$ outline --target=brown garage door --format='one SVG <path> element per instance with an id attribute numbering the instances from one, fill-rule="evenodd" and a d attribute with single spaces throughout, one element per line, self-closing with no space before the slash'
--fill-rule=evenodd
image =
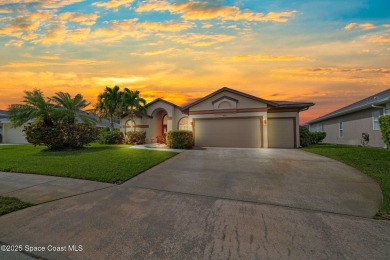
<path id="1" fill-rule="evenodd" d="M 273 148 L 295 148 L 294 138 L 295 140 L 295 124 L 293 118 L 278 118 L 280 119 L 272 118 L 268 118 L 268 147 Z"/>
<path id="2" fill-rule="evenodd" d="M 261 147 L 261 137 L 260 118 L 224 118 L 222 119 L 195 119 L 195 145 L 203 147 L 231 147 L 254 148 Z"/>

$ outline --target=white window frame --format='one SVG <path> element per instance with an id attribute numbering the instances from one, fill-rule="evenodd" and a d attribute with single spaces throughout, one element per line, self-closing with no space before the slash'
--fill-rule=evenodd
<path id="1" fill-rule="evenodd" d="M 381 115 L 380 111 L 373 111 L 372 114 L 373 130 L 380 130 L 379 123 L 379 118 Z"/>
<path id="2" fill-rule="evenodd" d="M 344 135 L 344 121 L 343 120 L 339 120 L 339 137 L 343 137 Z"/>

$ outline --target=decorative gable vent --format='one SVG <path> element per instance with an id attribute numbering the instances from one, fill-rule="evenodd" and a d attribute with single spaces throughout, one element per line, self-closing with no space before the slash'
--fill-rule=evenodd
<path id="1" fill-rule="evenodd" d="M 237 109 L 237 106 L 238 100 L 236 99 L 225 95 L 213 101 L 212 102 L 214 109 L 214 110 L 229 109 Z"/>

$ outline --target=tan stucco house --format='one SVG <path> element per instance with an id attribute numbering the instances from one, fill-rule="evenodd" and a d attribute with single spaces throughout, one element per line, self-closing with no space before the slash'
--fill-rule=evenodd
<path id="1" fill-rule="evenodd" d="M 238 91 L 224 87 L 192 103 L 182 107 L 159 98 L 147 104 L 147 116 L 137 117 L 133 120 L 127 117 L 123 118 L 121 122 L 121 129 L 126 132 L 133 130 L 146 131 L 146 142 L 151 143 L 168 131 L 181 129 L 193 131 L 196 146 L 205 147 L 234 147 L 257 148 L 294 148 L 299 147 L 299 112 L 305 110 L 315 104 L 309 103 L 282 101 L 271 101 L 263 99 Z"/>
<path id="2" fill-rule="evenodd" d="M 385 147 L 379 126 L 379 117 L 382 115 L 390 114 L 390 89 L 381 92 L 349 105 L 313 120 L 307 123 L 309 126 L 310 131 L 322 131 L 327 133 L 326 137 L 323 142 L 326 143 L 340 144 L 361 145 L 362 133 L 369 133 L 369 139 L 368 146 L 377 147 Z"/>

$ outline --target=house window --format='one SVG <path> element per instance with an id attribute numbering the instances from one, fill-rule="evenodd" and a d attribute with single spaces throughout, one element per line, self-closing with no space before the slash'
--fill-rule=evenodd
<path id="1" fill-rule="evenodd" d="M 163 116 L 162 123 L 163 134 L 165 134 L 167 131 L 167 126 L 168 116 L 167 114 Z"/>
<path id="2" fill-rule="evenodd" d="M 374 111 L 372 114 L 373 126 L 373 130 L 380 130 L 379 122 L 380 112 L 381 111 Z"/>
<path id="3" fill-rule="evenodd" d="M 188 117 L 184 117 L 180 119 L 178 125 L 179 130 L 192 130 L 191 125 L 189 125 L 188 121 Z"/>
<path id="4" fill-rule="evenodd" d="M 343 136 L 344 128 L 343 130 L 344 126 L 343 122 L 341 119 L 339 122 L 339 136 L 342 137 L 343 137 Z"/>
<path id="5" fill-rule="evenodd" d="M 321 127 L 320 131 L 323 132 L 325 131 L 324 124 L 325 123 L 321 123 Z"/>

